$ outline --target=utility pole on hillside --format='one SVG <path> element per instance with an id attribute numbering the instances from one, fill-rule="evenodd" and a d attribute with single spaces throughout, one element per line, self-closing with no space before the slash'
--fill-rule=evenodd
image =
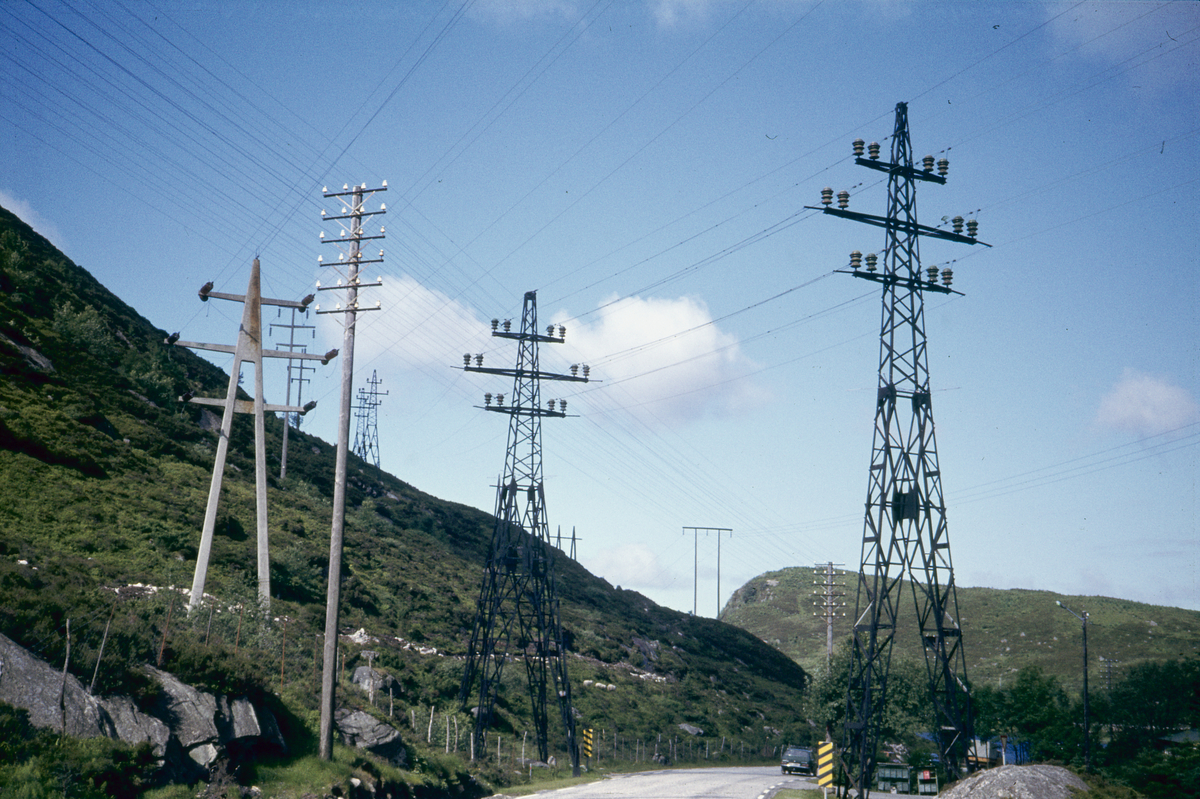
<path id="1" fill-rule="evenodd" d="M 347 462 L 350 439 L 349 433 L 352 396 L 353 364 L 357 313 L 380 309 L 380 303 L 370 306 L 360 304 L 359 291 L 364 288 L 382 286 L 382 278 L 373 283 L 362 283 L 360 272 L 362 265 L 383 262 L 383 249 L 376 258 L 364 257 L 362 246 L 365 241 L 384 239 L 386 230 L 381 225 L 379 235 L 366 235 L 363 230 L 363 220 L 386 213 L 386 205 L 381 203 L 378 211 L 365 211 L 365 198 L 388 189 L 384 180 L 380 189 L 367 190 L 365 183 L 351 188 L 345 185 L 340 192 L 323 191 L 326 198 L 336 198 L 342 206 L 340 214 L 328 215 L 322 210 L 323 221 L 337 221 L 340 230 L 335 238 L 326 238 L 323 230 L 320 235 L 322 243 L 334 244 L 340 252 L 338 262 L 326 264 L 322 255 L 317 259 L 320 264 L 336 267 L 339 277 L 335 285 L 317 286 L 319 291 L 345 291 L 344 299 L 332 308 L 316 308 L 317 314 L 340 314 L 343 320 L 342 379 L 331 531 L 319 730 L 319 757 L 328 761 L 332 754 L 335 681 L 337 670 L 338 625 L 342 568 Z"/>
<path id="2" fill-rule="evenodd" d="M 180 340 L 178 332 L 165 339 L 168 345 L 233 354 L 229 383 L 225 399 L 196 397 L 190 391 L 178 399 L 183 402 L 224 408 L 188 609 L 189 613 L 203 601 L 204 591 L 234 412 L 251 413 L 254 417 L 255 440 L 258 592 L 259 604 L 264 613 L 269 613 L 270 590 L 265 433 L 265 412 L 306 413 L 317 404 L 312 402 L 302 407 L 266 404 L 264 399 L 263 358 L 288 358 L 320 360 L 323 365 L 338 354 L 334 350 L 324 356 L 262 349 L 261 305 L 269 305 L 304 310 L 313 299 L 311 294 L 299 302 L 261 297 L 260 260 L 254 258 L 246 294 L 240 295 L 214 292 L 211 280 L 197 292 L 203 303 L 213 298 L 243 303 L 243 312 L 236 345 L 220 345 Z M 255 394 L 253 400 L 237 400 L 240 369 L 246 361 L 255 367 Z"/>
<path id="3" fill-rule="evenodd" d="M 556 585 L 553 548 L 550 543 L 542 470 L 541 419 L 567 417 L 567 400 L 549 399 L 543 408 L 539 385 L 545 380 L 588 383 L 590 367 L 573 365 L 569 375 L 540 371 L 538 349 L 540 344 L 562 344 L 566 327 L 549 325 L 544 336 L 538 332 L 536 292 L 530 291 L 524 295 L 524 308 L 519 332 L 513 332 L 511 320 L 492 319 L 492 336 L 518 342 L 516 368 L 484 368 L 482 354 L 464 354 L 463 370 L 514 378 L 508 405 L 503 394 L 485 393 L 482 410 L 508 415 L 509 427 L 504 471 L 497 485 L 495 524 L 461 682 L 460 700 L 466 707 L 478 684 L 472 752 L 486 752 L 486 732 L 491 723 L 504 663 L 511 658 L 524 661 L 540 760 L 549 761 L 547 691 L 552 688 L 558 699 L 573 775 L 581 773 Z"/>
<path id="4" fill-rule="evenodd" d="M 576 541 L 582 539 L 577 539 L 575 528 L 573 525 L 570 540 L 569 558 L 576 561 Z M 561 525 L 558 526 L 555 547 L 563 552 L 563 541 Z"/>
<path id="5" fill-rule="evenodd" d="M 922 300 L 926 292 L 951 293 L 952 270 L 931 266 L 922 273 L 918 247 L 921 236 L 971 245 L 976 244 L 977 221 L 960 217 L 952 219 L 953 232 L 918 224 L 916 212 L 916 183 L 945 184 L 949 160 L 925 156 L 919 169 L 913 166 L 906 102 L 897 104 L 890 162 L 880 160 L 880 144 L 871 142 L 863 159 L 863 139 L 853 143 L 857 165 L 885 173 L 889 182 L 886 217 L 847 211 L 850 194 L 844 190 L 837 193 L 837 208 L 832 207 L 833 189 L 821 190 L 824 213 L 886 229 L 883 254 L 863 257 L 857 250 L 850 254 L 850 274 L 882 285 L 882 312 L 877 401 L 858 584 L 841 767 L 861 798 L 868 795 L 873 773 L 902 581 L 907 575 L 912 587 L 937 723 L 939 752 L 951 779 L 970 764 L 967 754 L 973 735 L 973 724 L 933 420 Z"/>
<path id="6" fill-rule="evenodd" d="M 826 622 L 827 644 L 827 674 L 831 662 L 833 647 L 833 619 L 838 616 L 845 617 L 845 612 L 837 610 L 846 606 L 845 601 L 838 601 L 846 595 L 844 591 L 839 590 L 844 584 L 836 581 L 836 574 L 835 567 L 843 565 L 831 562 L 814 566 L 814 576 L 821 575 L 822 579 L 813 581 L 818 588 L 814 589 L 813 594 L 821 599 L 813 604 L 820 609 L 820 612 L 813 612 L 813 616 L 824 616 Z"/>
<path id="7" fill-rule="evenodd" d="M 289 358 L 287 367 L 288 383 L 285 404 L 291 405 L 291 391 L 293 382 L 297 383 L 297 405 L 302 404 L 303 385 L 310 381 L 304 375 L 306 371 L 315 371 L 314 367 L 305 366 L 303 359 Z M 315 339 L 315 325 L 296 324 L 296 308 L 291 308 L 291 324 L 285 324 L 278 322 L 269 324 L 271 329 L 278 327 L 289 331 L 289 343 L 276 345 L 281 348 L 286 348 L 290 352 L 307 353 L 307 345 L 295 343 L 295 330 L 311 330 Z M 280 481 L 286 479 L 286 473 L 289 437 L 289 429 L 293 426 L 298 429 L 300 425 L 300 415 L 295 413 L 284 413 L 285 424 L 282 436 L 280 474 Z M 302 311 L 307 319 L 307 308 Z"/>
<path id="8" fill-rule="evenodd" d="M 728 533 L 732 536 L 732 528 L 702 527 L 684 526 L 683 531 L 684 536 L 689 531 L 693 532 L 694 540 L 694 597 L 693 616 L 698 616 L 698 533 L 702 531 L 706 533 L 715 532 L 717 536 L 718 555 L 717 560 L 717 612 L 715 618 L 719 618 L 720 612 L 720 541 L 723 533 Z"/>
<path id="9" fill-rule="evenodd" d="M 379 397 L 386 396 L 390 393 L 377 390 L 382 381 L 377 377 L 377 372 L 373 370 L 371 378 L 367 381 L 370 389 L 358 388 L 358 401 L 355 407 L 355 415 L 358 422 L 354 443 L 352 449 L 362 460 L 379 468 L 380 463 L 379 439 L 377 422 L 378 408 L 382 403 Z"/>

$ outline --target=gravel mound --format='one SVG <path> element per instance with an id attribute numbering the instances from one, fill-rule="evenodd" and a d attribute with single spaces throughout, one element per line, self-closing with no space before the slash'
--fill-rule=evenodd
<path id="1" fill-rule="evenodd" d="M 979 772 L 957 783 L 940 794 L 942 799 L 1072 799 L 1076 794 L 1070 789 L 1087 790 L 1086 784 L 1077 776 L 1063 767 L 1044 765 L 1007 765 Z"/>

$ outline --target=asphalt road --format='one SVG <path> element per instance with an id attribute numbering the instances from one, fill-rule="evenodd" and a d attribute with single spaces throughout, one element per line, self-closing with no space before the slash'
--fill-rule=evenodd
<path id="1" fill-rule="evenodd" d="M 540 792 L 536 795 L 542 799 L 759 799 L 779 788 L 816 788 L 815 781 L 810 778 L 781 775 L 779 767 L 721 767 L 697 769 L 667 770 L 618 775 L 596 782 L 553 791 Z"/>

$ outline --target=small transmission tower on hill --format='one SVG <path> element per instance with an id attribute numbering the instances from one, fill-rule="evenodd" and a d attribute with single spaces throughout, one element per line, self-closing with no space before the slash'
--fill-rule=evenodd
<path id="1" fill-rule="evenodd" d="M 535 726 L 538 757 L 545 763 L 549 757 L 547 698 L 549 689 L 557 695 L 573 773 L 580 774 L 579 756 L 555 582 L 554 557 L 547 520 L 542 472 L 541 418 L 566 418 L 567 401 L 551 399 L 542 406 L 540 385 L 543 380 L 588 382 L 589 367 L 572 366 L 570 375 L 539 371 L 538 344 L 562 344 L 566 328 L 549 325 L 544 336 L 537 332 L 536 292 L 526 292 L 520 330 L 513 333 L 511 321 L 492 320 L 492 335 L 519 343 L 515 369 L 483 367 L 483 354 L 464 355 L 463 370 L 514 378 L 508 405 L 503 394 L 485 394 L 482 409 L 510 416 L 504 471 L 497 487 L 495 525 L 461 683 L 460 700 L 466 705 L 477 690 L 478 702 L 472 741 L 472 754 L 486 751 L 486 731 L 490 727 L 504 664 L 511 658 L 524 661 Z"/>
<path id="2" fill-rule="evenodd" d="M 969 764 L 967 753 L 973 737 L 972 707 L 963 649 L 931 403 L 923 308 L 925 292 L 951 293 L 952 269 L 932 266 L 922 272 L 918 245 L 921 236 L 976 245 L 977 220 L 964 221 L 960 215 L 952 219 L 953 232 L 918 224 L 915 187 L 918 182 L 945 184 L 949 160 L 925 156 L 920 169 L 913 166 L 906 103 L 897 104 L 890 161 L 881 161 L 878 142 L 865 147 L 862 139 L 853 142 L 856 164 L 888 174 L 888 207 L 884 217 L 848 211 L 849 191 L 838 192 L 834 209 L 832 188 L 822 189 L 823 212 L 886 229 L 883 256 L 863 255 L 857 250 L 850 254 L 850 275 L 882 284 L 882 314 L 876 415 L 859 573 L 841 766 L 860 797 L 868 796 L 874 768 L 903 577 L 911 582 L 936 718 L 940 755 L 952 780 Z"/>
<path id="3" fill-rule="evenodd" d="M 354 409 L 357 422 L 355 439 L 352 449 L 362 460 L 380 468 L 379 438 L 377 421 L 378 417 L 378 408 L 382 403 L 380 397 L 387 396 L 389 392 L 381 392 L 377 389 L 382 382 L 377 376 L 377 372 L 373 370 L 371 378 L 367 381 L 369 388 L 359 388 L 357 402 Z"/>
<path id="4" fill-rule="evenodd" d="M 289 358 L 287 367 L 288 385 L 285 404 L 291 405 L 292 383 L 297 385 L 296 398 L 297 404 L 302 404 L 303 386 L 311 380 L 304 373 L 314 371 L 314 367 L 306 366 L 304 360 Z M 296 319 L 297 308 L 291 308 L 291 324 L 285 324 L 281 322 L 271 323 L 269 327 L 273 332 L 276 327 L 289 330 L 289 342 L 276 345 L 282 348 L 286 347 L 288 351 L 306 353 L 307 349 L 306 345 L 297 343 L 295 339 L 295 330 L 310 330 L 315 339 L 315 326 L 306 324 L 297 324 Z M 285 480 L 288 455 L 289 434 L 290 428 L 300 429 L 301 415 L 289 412 L 284 414 L 285 424 L 282 436 L 280 467 L 280 480 Z M 302 311 L 307 319 L 307 309 Z"/>

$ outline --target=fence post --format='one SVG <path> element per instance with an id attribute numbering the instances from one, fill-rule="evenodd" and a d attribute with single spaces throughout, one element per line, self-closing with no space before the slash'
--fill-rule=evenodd
<path id="1" fill-rule="evenodd" d="M 115 601 L 105 628 L 92 679 L 88 690 L 90 695 L 93 692 L 105 648 L 111 622 L 115 612 L 116 604 Z"/>

